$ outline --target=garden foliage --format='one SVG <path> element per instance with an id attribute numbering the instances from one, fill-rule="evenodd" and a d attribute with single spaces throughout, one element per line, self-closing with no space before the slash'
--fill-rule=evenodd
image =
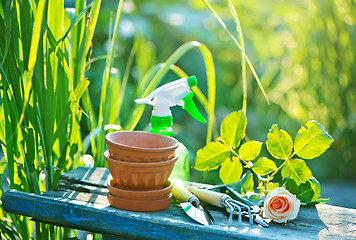
<path id="1" fill-rule="evenodd" d="M 221 181 L 225 184 L 231 184 L 236 187 L 236 190 L 244 195 L 254 193 L 254 185 L 253 176 L 256 176 L 256 181 L 260 190 L 260 196 L 264 196 L 269 191 L 283 185 L 300 199 L 303 204 L 307 204 L 320 202 L 325 200 L 319 200 L 320 194 L 320 184 L 313 176 L 305 161 L 313 159 L 319 156 L 326 151 L 334 140 L 320 123 L 314 121 L 310 121 L 300 128 L 293 141 L 291 137 L 286 131 L 279 129 L 277 125 L 272 126 L 267 135 L 266 146 L 270 156 L 259 156 L 263 143 L 258 141 L 246 140 L 245 135 L 247 124 L 247 119 L 242 110 L 228 114 L 223 121 L 220 128 L 220 136 L 213 142 L 209 143 L 203 148 L 197 151 L 194 168 L 201 171 L 219 169 L 219 174 Z M 278 172 L 281 176 L 281 182 L 274 178 Z M 281 165 L 277 165 L 278 160 L 282 160 Z M 244 171 L 246 169 L 245 174 L 241 177 Z M 255 199 L 257 195 L 253 195 Z"/>
<path id="2" fill-rule="evenodd" d="M 0 185 L 3 193 L 3 187 L 38 194 L 47 190 L 52 190 L 56 187 L 62 172 L 83 165 L 83 153 L 80 124 L 83 112 L 80 106 L 80 100 L 89 84 L 84 75 L 90 55 L 91 43 L 100 6 L 100 0 L 93 1 L 87 5 L 85 1 L 76 1 L 75 14 L 71 14 L 70 9 L 65 9 L 63 0 L 54 1 L 38 0 L 27 1 L 17 0 L 2 0 L 0 6 L 0 71 L 1 75 L 0 138 L 4 157 L 1 161 L 2 168 Z M 35 224 L 26 217 L 7 214 L 1 209 L 1 219 L 0 226 L 7 238 L 15 239 L 15 236 L 25 239 L 29 239 L 35 235 L 37 239 L 66 238 L 70 232 L 66 229 L 40 223 Z M 5 176 L 5 165 L 9 171 Z"/>

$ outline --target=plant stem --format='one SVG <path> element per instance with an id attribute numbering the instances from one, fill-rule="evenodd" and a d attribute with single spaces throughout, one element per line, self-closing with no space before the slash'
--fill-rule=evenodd
<path id="1" fill-rule="evenodd" d="M 232 153 L 241 161 L 246 165 L 249 165 L 247 161 L 242 158 L 231 146 L 226 143 L 225 142 L 220 136 L 217 140 L 224 144 L 225 146 L 229 148 L 230 152 Z"/>
<path id="2" fill-rule="evenodd" d="M 292 152 L 294 153 L 287 158 L 285 160 L 271 175 L 267 178 L 267 182 L 269 182 L 272 178 L 273 180 L 274 175 L 290 160 L 295 154 L 295 152 Z"/>

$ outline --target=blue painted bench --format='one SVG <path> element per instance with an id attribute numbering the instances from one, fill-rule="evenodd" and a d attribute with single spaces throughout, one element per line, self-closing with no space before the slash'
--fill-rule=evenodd
<path id="1" fill-rule="evenodd" d="M 149 213 L 133 212 L 121 210 L 111 207 L 108 202 L 106 196 L 107 191 L 106 182 L 110 173 L 106 168 L 91 168 L 81 167 L 63 174 L 56 190 L 47 192 L 40 195 L 11 190 L 7 191 L 2 198 L 3 207 L 5 211 L 30 217 L 34 220 L 99 233 L 116 238 L 145 239 L 202 239 L 206 240 L 229 239 L 341 239 L 356 239 L 356 209 L 350 209 L 326 205 L 319 205 L 309 208 L 301 208 L 298 218 L 287 224 L 270 223 L 270 228 L 265 228 L 255 225 L 250 225 L 247 221 L 243 221 L 243 226 L 237 226 L 237 219 L 234 219 L 234 225 L 228 229 L 227 225 L 228 215 L 222 209 L 206 206 L 214 217 L 215 223 L 209 226 L 200 225 L 189 218 L 174 200 L 168 209 L 156 212 Z"/>

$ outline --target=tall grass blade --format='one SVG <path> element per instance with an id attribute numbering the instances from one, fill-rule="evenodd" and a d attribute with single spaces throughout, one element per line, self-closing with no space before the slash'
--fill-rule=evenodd
<path id="1" fill-rule="evenodd" d="M 98 124 L 101 128 L 101 131 L 98 137 L 97 148 L 96 162 L 96 166 L 103 166 L 104 160 L 102 155 L 104 147 L 104 142 L 105 130 L 104 128 L 107 123 L 108 116 L 109 102 L 107 101 L 109 84 L 111 75 L 111 70 L 113 65 L 113 61 L 114 51 L 116 44 L 116 37 L 121 13 L 122 5 L 124 1 L 123 0 L 118 3 L 112 37 L 110 42 L 110 46 L 107 53 L 107 59 L 102 82 L 102 88 L 100 103 L 99 115 Z"/>
<path id="2" fill-rule="evenodd" d="M 92 6 L 97 0 L 95 0 L 91 2 L 77 15 L 76 16 L 67 30 L 63 36 L 60 40 L 60 41 L 64 41 L 67 37 L 70 32 L 73 28 L 73 27 L 77 25 L 77 23 L 81 20 L 83 16 Z"/>
<path id="3" fill-rule="evenodd" d="M 83 113 L 79 106 L 79 101 L 89 84 L 87 80 L 78 79 L 74 80 L 74 72 L 83 77 L 87 53 L 82 49 L 90 45 L 91 39 L 84 32 L 93 33 L 95 25 L 86 24 L 90 21 L 81 16 L 90 9 L 86 8 L 74 22 L 65 25 L 71 28 L 64 39 L 64 0 L 57 1 L 49 0 L 17 1 L 3 0 L 1 4 L 0 17 L 0 31 L 5 34 L 0 34 L 0 69 L 1 93 L 2 99 L 0 108 L 1 120 L 0 141 L 6 158 L 10 179 L 10 188 L 30 192 L 40 193 L 46 189 L 50 190 L 55 187 L 60 177 L 60 173 L 67 169 L 77 166 L 82 150 L 80 130 L 80 120 Z M 27 217 L 21 217 L 10 214 L 5 215 L 11 219 L 21 239 L 31 239 L 34 228 Z M 47 239 L 56 236 L 67 236 L 60 228 L 44 224 L 36 224 L 36 239 Z M 78 23 L 82 21 L 85 28 L 78 28 L 78 42 L 83 43 L 83 47 L 76 49 L 76 53 L 72 55 L 72 32 Z M 97 11 L 100 7 L 100 1 L 95 1 L 89 5 Z M 74 56 L 78 61 L 78 65 L 72 64 Z M 46 177 L 43 182 L 39 176 L 46 173 Z M 81 59 L 76 58 L 81 55 Z"/>
<path id="4" fill-rule="evenodd" d="M 20 126 L 24 117 L 24 112 L 28 102 L 30 91 L 32 87 L 32 78 L 36 60 L 38 48 L 39 43 L 41 35 L 41 31 L 43 16 L 44 9 L 46 2 L 46 0 L 40 0 L 38 4 L 34 22 L 33 26 L 33 30 L 30 49 L 29 54 L 29 58 L 28 62 L 27 71 L 25 71 L 24 80 L 24 88 L 25 92 L 24 97 L 22 113 L 19 122 Z"/>
<path id="5" fill-rule="evenodd" d="M 246 69 L 246 61 L 244 57 L 245 53 L 244 37 L 240 21 L 236 10 L 231 0 L 227 0 L 228 2 L 228 6 L 233 17 L 234 21 L 236 25 L 236 30 L 239 35 L 240 44 L 241 48 L 241 67 L 242 71 L 243 89 L 243 105 L 242 107 L 243 111 L 245 114 L 246 116 L 247 106 L 247 88 Z"/>
<path id="6" fill-rule="evenodd" d="M 120 114 L 121 108 L 123 104 L 126 90 L 126 88 L 129 76 L 132 68 L 134 57 L 136 53 L 137 49 L 137 42 L 135 42 L 132 48 L 128 59 L 127 62 L 124 75 L 122 81 L 122 83 L 120 87 L 119 98 L 117 112 L 117 116 L 121 115 Z M 113 91 L 117 91 L 117 89 L 114 89 L 112 88 Z M 114 110 L 110 112 L 115 112 L 115 109 L 111 109 Z"/>
<path id="7" fill-rule="evenodd" d="M 12 23 L 11 12 L 11 1 L 9 0 L 7 0 L 5 4 L 5 12 L 2 8 L 2 5 L 0 5 L 1 7 L 1 14 L 4 20 L 5 20 L 4 24 L 6 27 L 5 35 L 6 37 L 5 49 L 2 57 L 3 59 L 0 64 L 1 66 L 3 65 L 10 46 L 11 36 Z"/>
<path id="8" fill-rule="evenodd" d="M 223 21 L 210 4 L 207 0 L 202 0 L 206 6 L 207 6 L 210 11 L 218 21 L 222 28 L 226 31 L 233 41 L 238 48 L 239 48 L 243 55 L 243 57 L 246 61 L 252 73 L 255 78 L 258 85 L 268 104 L 270 103 L 267 94 L 266 94 L 264 89 L 254 68 L 251 62 L 245 52 L 242 48 L 238 41 L 233 34 L 232 34 Z"/>

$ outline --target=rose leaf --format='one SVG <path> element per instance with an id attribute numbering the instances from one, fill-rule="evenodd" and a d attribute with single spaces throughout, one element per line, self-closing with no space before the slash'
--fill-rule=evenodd
<path id="1" fill-rule="evenodd" d="M 222 181 L 224 184 L 228 184 L 236 182 L 240 179 L 243 169 L 242 165 L 239 159 L 233 156 L 231 160 L 231 158 L 227 158 L 222 164 L 219 172 L 219 176 Z"/>
<path id="2" fill-rule="evenodd" d="M 228 185 L 238 192 L 244 196 L 245 194 L 249 192 L 253 192 L 254 182 L 252 173 L 249 171 L 247 171 L 241 178 L 238 182 L 230 184 Z"/>
<path id="3" fill-rule="evenodd" d="M 275 162 L 265 157 L 263 157 L 258 159 L 253 162 L 253 166 L 252 168 L 255 173 L 260 175 L 263 176 L 272 172 L 276 169 L 277 169 Z"/>
<path id="4" fill-rule="evenodd" d="M 306 182 L 299 185 L 298 188 L 297 198 L 301 201 L 302 205 L 306 205 L 311 203 L 315 203 L 317 202 L 319 197 L 320 197 L 320 184 L 315 178 L 311 178 L 306 181 Z"/>
<path id="5" fill-rule="evenodd" d="M 229 155 L 230 153 L 229 148 L 223 144 L 219 142 L 212 142 L 208 144 L 202 149 L 199 149 L 196 154 L 196 160 L 195 158 L 194 168 L 201 171 L 217 169 L 225 160 Z"/>
<path id="6" fill-rule="evenodd" d="M 299 185 L 305 182 L 308 178 L 312 178 L 313 177 L 311 172 L 304 160 L 298 159 L 290 159 L 283 167 L 281 171 L 281 175 L 283 179 L 291 178 L 291 179 L 295 180 L 296 184 Z"/>
<path id="7" fill-rule="evenodd" d="M 334 140 L 332 138 L 321 124 L 315 121 L 307 121 L 305 128 L 303 125 L 298 132 L 295 139 L 294 146 L 294 150 L 297 155 L 302 158 L 307 159 L 312 159 L 319 156 L 326 151 Z"/>
<path id="8" fill-rule="evenodd" d="M 291 155 L 292 151 L 293 143 L 292 139 L 289 134 L 285 131 L 281 129 L 280 130 L 276 124 L 271 127 L 267 136 L 267 140 L 266 145 L 268 150 L 272 156 L 278 159 L 285 159 L 289 157 Z"/>
<path id="9" fill-rule="evenodd" d="M 248 199 L 246 200 L 248 200 L 254 204 L 260 207 L 264 206 L 263 205 L 263 199 L 260 198 L 262 197 L 258 194 L 253 192 L 250 192 L 244 196 Z"/>
<path id="10" fill-rule="evenodd" d="M 239 154 L 244 160 L 249 161 L 255 159 L 259 154 L 261 150 L 262 144 L 261 142 L 255 141 L 248 141 L 240 146 L 239 150 Z"/>
<path id="11" fill-rule="evenodd" d="M 297 195 L 298 191 L 298 186 L 295 180 L 294 180 L 290 178 L 286 179 L 286 180 L 284 184 L 284 187 L 291 193 L 295 195 Z"/>
<path id="12" fill-rule="evenodd" d="M 228 116 L 226 116 L 221 125 L 220 130 L 220 135 L 224 142 L 233 148 L 235 148 L 239 145 L 242 138 L 244 138 L 247 121 L 246 117 L 242 110 L 241 110 L 230 113 Z"/>
<path id="13" fill-rule="evenodd" d="M 267 185 L 267 190 L 268 192 L 279 187 L 279 183 L 277 182 L 273 183 L 275 182 L 268 182 Z"/>

